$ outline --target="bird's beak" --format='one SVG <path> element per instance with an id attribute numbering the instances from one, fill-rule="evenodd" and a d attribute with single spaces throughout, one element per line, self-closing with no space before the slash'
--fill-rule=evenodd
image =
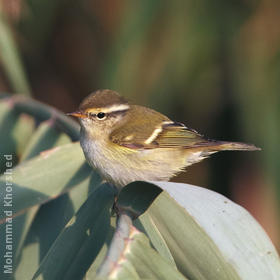
<path id="1" fill-rule="evenodd" d="M 85 118 L 88 116 L 86 114 L 80 111 L 78 111 L 74 112 L 65 114 L 67 115 L 79 118 Z"/>

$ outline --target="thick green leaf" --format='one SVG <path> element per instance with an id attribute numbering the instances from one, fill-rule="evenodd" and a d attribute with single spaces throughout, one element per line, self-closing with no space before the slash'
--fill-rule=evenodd
<path id="1" fill-rule="evenodd" d="M 86 200 L 91 192 L 91 187 L 96 188 L 95 186 L 94 177 L 92 177 L 92 185 L 90 182 L 89 186 L 84 185 L 71 189 L 68 193 L 61 196 L 54 200 L 49 202 L 41 207 L 30 229 L 20 256 L 17 262 L 16 275 L 20 280 L 23 274 L 25 279 L 31 279 L 34 274 L 38 269 L 40 263 L 52 245 L 69 220 Z M 31 261 L 35 255 L 36 257 L 36 261 Z M 103 256 L 107 253 L 104 251 Z"/>
<path id="2" fill-rule="evenodd" d="M 26 269 L 20 270 L 20 274 L 23 278 L 28 279 L 29 273 L 32 266 L 38 266 L 39 258 L 39 250 L 38 246 L 34 246 L 36 242 L 34 238 L 34 244 L 29 243 L 25 253 L 23 249 L 27 234 L 29 234 L 32 223 L 40 206 L 37 206 L 32 208 L 24 214 L 13 218 L 13 245 L 14 267 L 13 265 L 14 276 L 16 271 L 18 271 L 18 267 L 23 263 Z M 6 224 L 0 224 L 0 231 L 5 232 L 1 230 L 5 228 Z M 28 256 L 26 258 L 26 252 L 28 252 Z"/>
<path id="3" fill-rule="evenodd" d="M 152 188 L 161 188 L 165 190 L 155 199 L 153 203 L 143 215 L 138 217 L 149 237 L 150 231 L 149 227 L 145 227 L 146 221 L 152 219 L 155 226 L 164 239 L 174 259 L 179 270 L 186 276 L 192 279 L 280 279 L 280 263 L 278 255 L 274 247 L 266 234 L 261 227 L 246 210 L 218 193 L 202 188 L 189 185 L 164 182 L 155 182 L 154 184 L 142 183 L 147 184 Z M 139 189 L 134 195 L 141 193 L 141 185 L 137 182 Z M 154 229 L 150 234 L 154 236 Z"/>
<path id="4" fill-rule="evenodd" d="M 89 185 L 85 184 L 82 184 L 77 187 L 73 188 L 67 193 L 41 206 L 37 214 L 38 205 L 34 207 L 24 215 L 19 216 L 14 219 L 13 224 L 16 224 L 18 219 L 25 219 L 25 216 L 34 210 L 36 215 L 31 227 L 29 224 L 23 228 L 29 231 L 23 247 L 18 245 L 16 257 L 17 257 L 16 264 L 16 275 L 20 276 L 24 274 L 26 279 L 31 279 L 38 268 L 41 261 L 65 225 L 85 201 L 92 190 L 96 188 L 96 177 L 92 175 Z M 30 261 L 32 257 L 28 259 L 27 255 L 34 255 L 38 258 L 36 262 Z M 22 235 L 23 241 L 27 232 L 25 230 Z M 18 232 L 20 232 L 20 228 L 18 228 Z"/>
<path id="5" fill-rule="evenodd" d="M 83 154 L 81 149 L 79 143 L 72 143 L 66 145 L 54 148 L 41 154 L 35 158 L 19 165 L 13 170 L 12 182 L 13 194 L 13 209 L 14 215 L 18 215 L 22 214 L 32 206 L 39 205 L 53 199 L 68 190 L 81 184 L 89 184 L 91 169 L 85 162 Z M 0 188 L 5 190 L 7 177 L 5 174 L 0 177 Z M 5 217 L 5 216 L 2 210 L 0 216 L 1 223 Z M 100 185 L 100 179 L 96 176 L 96 185 Z M 2 201 L 5 194 L 1 192 L 1 197 Z"/>
<path id="6" fill-rule="evenodd" d="M 1 139 L 0 152 L 1 156 L 0 161 L 0 174 L 4 171 L 6 161 L 3 155 L 7 154 L 13 156 L 13 165 L 15 165 L 22 153 L 29 139 L 35 128 L 35 122 L 33 118 L 26 114 L 19 113 L 11 109 L 12 105 L 6 102 L 0 102 L 0 123 Z"/>
<path id="7" fill-rule="evenodd" d="M 131 216 L 135 218 L 144 213 L 152 203 L 157 196 L 162 192 L 162 189 L 156 187 L 152 187 L 148 184 L 143 184 L 143 182 L 135 182 L 123 188 L 118 197 L 117 205 L 118 209 L 127 211 Z M 155 249 L 169 262 L 175 266 L 176 266 L 172 255 L 164 239 L 159 231 L 155 225 L 153 220 L 151 216 L 146 219 L 141 219 L 141 223 L 138 218 L 134 223 L 138 229 L 139 229 L 143 232 L 148 232 L 150 240 Z"/>
<path id="8" fill-rule="evenodd" d="M 83 155 L 78 143 L 74 144 L 69 144 L 50 151 L 45 152 L 39 156 L 31 160 L 22 163 L 13 170 L 12 179 L 12 207 L 5 207 L 5 210 L 11 210 L 14 217 L 13 222 L 13 251 L 14 261 L 17 266 L 20 273 L 27 274 L 37 269 L 40 259 L 43 257 L 53 241 L 68 220 L 85 200 L 92 190 L 100 185 L 100 179 L 84 161 Z M 29 237 L 23 251 L 20 251 L 24 240 L 38 207 L 42 204 L 54 199 L 58 196 L 70 191 L 69 196 L 64 196 L 45 208 L 45 211 L 40 211 L 29 233 Z M 1 208 L 1 223 L 0 227 L 1 237 L 1 251 L 4 251 L 5 241 L 4 242 L 6 228 L 4 208 L 2 203 Z M 4 197 L 7 195 L 6 187 L 6 179 L 8 175 L 1 175 L 1 200 L 10 201 Z M 33 258 L 25 258 L 26 254 L 36 253 L 40 248 L 40 253 L 36 262 L 30 262 Z M 56 223 L 56 227 L 50 234 L 49 229 Z M 4 261 L 2 256 L 1 258 L 1 265 Z"/>
<path id="9" fill-rule="evenodd" d="M 55 128 L 54 124 L 54 120 L 50 120 L 41 123 L 29 141 L 28 145 L 27 145 L 21 158 L 21 161 L 29 159 L 37 155 L 42 151 L 55 147 L 66 144 L 71 142 L 71 139 L 65 134 L 60 132 Z"/>
<path id="10" fill-rule="evenodd" d="M 51 119 L 54 123 L 55 127 L 59 129 L 62 132 L 66 133 L 73 141 L 77 141 L 79 138 L 79 131 L 80 129 L 79 124 L 72 119 L 68 117 L 63 113 L 56 109 L 52 107 L 26 97 L 19 95 L 8 96 L 6 95 L 0 94 L 0 104 L 4 104 L 3 106 L 7 106 L 5 104 L 7 104 L 9 108 L 9 111 L 18 113 L 24 113 L 33 117 L 38 121 L 45 121 Z M 0 122 L 1 120 L 1 113 L 0 115 Z"/>
<path id="11" fill-rule="evenodd" d="M 117 205 L 119 211 L 124 211 L 129 212 L 130 216 L 136 218 L 144 212 L 151 205 L 154 200 L 162 191 L 160 188 L 151 188 L 147 183 L 146 185 L 139 181 L 138 183 L 138 181 L 131 184 L 130 184 L 122 189 L 122 190 L 118 196 Z"/>
<path id="12" fill-rule="evenodd" d="M 19 116 L 17 121 L 11 127 L 11 128 L 13 127 L 14 128 L 10 131 L 11 135 L 11 140 L 15 142 L 15 146 L 16 148 L 15 152 L 19 158 L 20 158 L 25 149 L 25 148 L 31 137 L 31 136 L 35 129 L 35 120 L 30 116 L 22 112 Z"/>
<path id="13" fill-rule="evenodd" d="M 176 264 L 168 246 L 165 240 L 160 232 L 156 226 L 151 215 L 145 217 L 147 218 L 144 218 L 138 219 L 134 221 L 134 225 L 142 232 L 149 236 L 149 237 L 151 244 L 158 252 L 163 258 L 175 267 L 176 267 Z"/>
<path id="14" fill-rule="evenodd" d="M 132 221 L 128 214 L 122 213 L 119 218 L 118 225 L 105 260 L 98 272 L 98 279 L 187 279 L 180 274 L 176 268 L 165 260 L 153 249 L 152 249 L 146 236 L 142 233 L 132 226 Z"/>
<path id="15" fill-rule="evenodd" d="M 6 173 L 0 177 L 0 200 L 9 202 L 11 198 L 4 198 L 8 194 L 6 181 L 12 180 L 12 206 L 3 208 L 1 204 L 0 229 L 1 242 L 0 246 L 1 252 L 5 252 L 5 239 L 7 227 L 3 210 L 12 210 L 13 218 L 13 269 L 20 278 L 24 275 L 29 280 L 38 267 L 39 263 L 52 243 L 66 223 L 86 199 L 92 187 L 100 185 L 99 176 L 94 175 L 83 161 L 83 157 L 80 149 L 81 160 L 72 162 L 77 165 L 78 172 L 75 177 L 75 168 L 70 168 L 68 172 L 60 168 L 56 169 L 61 172 L 60 176 L 68 177 L 63 180 L 69 184 L 64 185 L 60 179 L 50 185 L 48 170 L 52 169 L 46 166 L 44 160 L 40 161 L 30 162 L 20 167 L 13 168 L 19 159 L 25 160 L 34 156 L 46 149 L 70 142 L 70 138 L 58 130 L 69 131 L 74 139 L 78 131 L 77 126 L 63 114 L 50 107 L 26 98 L 15 96 L 11 97 L 2 95 L 0 102 L 0 131 L 3 136 L 1 140 L 1 154 L 7 154 L 12 155 L 13 170 L 11 175 Z M 67 192 L 70 187 L 70 193 L 64 195 L 39 211 L 34 223 L 32 223 L 40 205 L 54 198 L 62 192 Z M 32 135 L 35 125 L 34 117 L 40 120 L 50 119 L 40 124 L 34 135 Z M 69 167 L 68 163 L 73 159 L 70 152 L 70 157 L 64 162 L 58 162 L 59 167 Z M 1 155 L 1 171 L 5 171 L 7 160 Z M 41 154 L 37 159 L 46 159 L 54 150 Z M 5 259 L 2 254 L 0 260 L 1 268 L 5 264 Z M 91 188 L 89 185 L 89 174 L 93 174 Z M 49 231 L 55 222 L 57 227 L 49 233 Z M 42 214 L 43 209 L 47 210 L 47 215 Z M 52 165 L 53 158 L 51 155 L 50 160 Z M 27 233 L 28 237 L 23 248 Z M 59 154 L 57 159 L 62 159 Z M 38 167 L 33 169 L 34 165 Z"/>
<path id="16" fill-rule="evenodd" d="M 20 159 L 22 161 L 32 157 L 38 154 L 42 151 L 59 145 L 71 142 L 70 139 L 67 135 L 61 133 L 53 127 L 53 122 L 51 121 L 41 123 L 34 134 L 31 138 Z M 14 250 L 15 254 L 15 259 L 18 259 L 21 252 L 23 243 L 28 232 L 39 207 L 39 206 L 31 208 L 26 214 L 14 218 L 13 223 L 13 228 L 15 228 L 15 234 L 13 240 Z M 47 234 L 43 239 L 44 242 L 51 240 L 53 233 L 61 229 L 57 226 L 56 231 L 52 231 L 52 234 Z M 61 216 L 56 214 L 60 211 L 56 211 L 54 216 L 52 216 L 50 211 L 48 217 L 53 221 Z M 87 186 L 83 186 L 78 188 L 81 193 L 84 188 L 87 193 L 88 189 Z M 19 130 L 13 130 L 18 134 L 18 138 L 22 140 L 22 133 L 19 133 Z M 22 131 L 28 131 L 28 126 L 23 124 L 22 125 Z M 42 244 L 40 244 L 40 254 L 43 255 Z M 30 272 L 30 269 L 27 270 L 27 265 L 24 265 L 25 269 Z M 69 218 L 71 218 L 74 213 L 72 211 Z M 44 224 L 47 229 L 47 223 L 45 222 Z M 64 218 L 68 217 L 64 213 Z M 40 221 L 43 221 L 42 217 L 40 217 Z M 62 228 L 65 226 L 61 223 Z M 42 232 L 46 232 L 44 229 Z M 21 260 L 25 260 L 22 257 Z M 33 120 L 30 116 L 29 118 Z M 35 262 L 31 264 L 35 264 Z M 18 270 L 18 264 L 17 267 Z"/>
<path id="17" fill-rule="evenodd" d="M 136 231 L 135 235 L 131 236 L 132 241 L 130 247 L 129 245 L 124 256 L 132 263 L 136 270 L 139 275 L 140 279 L 183 279 L 187 279 L 181 274 L 179 272 L 175 267 L 171 265 L 167 262 L 154 250 L 150 247 L 149 242 L 146 236 L 142 233 Z M 122 279 L 120 276 L 118 279 Z"/>
<path id="18" fill-rule="evenodd" d="M 137 273 L 135 268 L 131 262 L 126 261 L 122 263 L 121 263 L 118 271 L 111 276 L 113 277 L 102 277 L 98 276 L 97 279 L 98 280 L 119 279 L 126 280 L 139 280 L 144 278 L 140 278 L 139 274 Z"/>
<path id="19" fill-rule="evenodd" d="M 33 278 L 34 279 L 38 279 L 42 278 L 47 280 L 64 279 L 80 279 L 86 272 L 89 267 L 101 250 L 103 246 L 106 246 L 105 242 L 108 235 L 112 236 L 112 228 L 110 222 L 111 209 L 114 199 L 115 191 L 110 185 L 102 185 L 94 191 L 83 205 L 75 216 L 71 219 L 50 249 Z"/>

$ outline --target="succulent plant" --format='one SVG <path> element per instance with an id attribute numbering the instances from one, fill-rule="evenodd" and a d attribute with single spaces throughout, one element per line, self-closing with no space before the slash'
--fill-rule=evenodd
<path id="1" fill-rule="evenodd" d="M 6 265 L 6 273 L 2 269 L 3 279 L 41 279 L 205 279 L 280 279 L 280 263 L 278 254 L 265 232 L 252 216 L 243 208 L 216 192 L 192 185 L 167 182 L 134 182 L 123 188 L 116 198 L 115 188 L 103 182 L 99 176 L 86 163 L 78 141 L 79 135 L 79 125 L 55 109 L 23 96 L 11 96 L 2 95 L 0 101 L 1 160 L 0 165 L 2 174 L 0 178 L 1 201 L 0 226 L 1 268 Z M 12 265 L 9 269 L 5 252 L 9 251 L 7 247 L 7 226 L 12 223 Z"/>

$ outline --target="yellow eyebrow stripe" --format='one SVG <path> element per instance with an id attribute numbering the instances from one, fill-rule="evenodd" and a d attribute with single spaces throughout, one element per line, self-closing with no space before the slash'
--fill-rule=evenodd
<path id="1" fill-rule="evenodd" d="M 114 112 L 127 110 L 129 109 L 129 105 L 125 104 L 116 104 L 118 105 L 113 105 L 109 107 L 94 108 L 90 108 L 86 110 L 86 113 L 91 113 L 96 114 L 100 112 L 108 113 L 112 113 Z"/>

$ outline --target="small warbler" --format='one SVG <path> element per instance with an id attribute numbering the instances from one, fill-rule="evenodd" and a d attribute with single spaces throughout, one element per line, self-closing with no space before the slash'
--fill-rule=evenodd
<path id="1" fill-rule="evenodd" d="M 176 174 L 181 171 L 186 167 L 202 160 L 210 155 L 219 151 L 228 150 L 252 151 L 260 149 L 255 146 L 246 143 L 218 141 L 204 138 L 201 134 L 179 122 L 174 122 L 164 115 L 151 109 L 141 106 L 135 105 L 131 105 L 115 91 L 105 89 L 94 92 L 84 99 L 76 112 L 67 114 L 79 118 L 81 126 L 81 132 L 80 141 L 85 157 L 90 165 L 99 172 L 104 179 L 109 182 L 120 188 L 133 181 L 140 180 L 163 181 L 167 181 Z"/>

